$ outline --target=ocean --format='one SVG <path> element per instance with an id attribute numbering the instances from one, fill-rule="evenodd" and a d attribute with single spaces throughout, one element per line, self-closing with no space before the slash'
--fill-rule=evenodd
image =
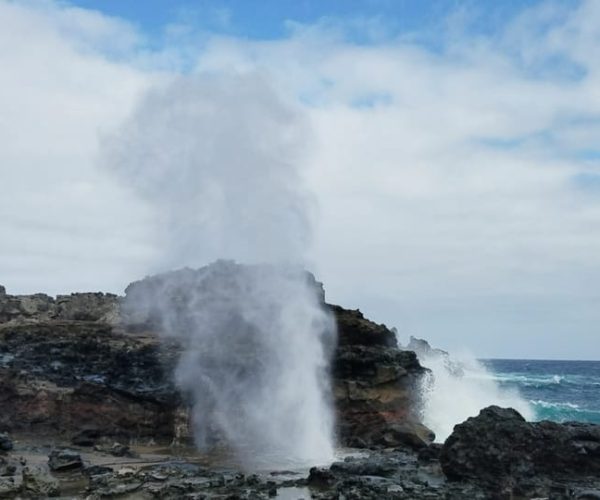
<path id="1" fill-rule="evenodd" d="M 487 359 L 481 361 L 501 388 L 516 391 L 530 404 L 534 414 L 534 420 L 550 420 L 558 422 L 573 421 L 590 422 L 600 424 L 600 361 L 571 361 Z"/>

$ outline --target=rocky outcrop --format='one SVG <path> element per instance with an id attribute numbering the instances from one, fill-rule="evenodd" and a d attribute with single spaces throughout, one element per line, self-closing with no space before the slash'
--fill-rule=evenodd
<path id="1" fill-rule="evenodd" d="M 4 287 L 0 287 L 0 323 L 7 323 L 40 322 L 56 320 L 77 321 L 88 321 L 114 323 L 118 321 L 119 311 L 119 301 L 117 296 L 113 294 L 95 293 L 74 293 L 70 295 L 59 295 L 55 298 L 41 293 L 29 295 L 7 295 Z"/>
<path id="2" fill-rule="evenodd" d="M 83 433 L 124 438 L 149 438 L 166 441 L 190 439 L 186 398 L 178 393 L 172 381 L 173 368 L 179 354 L 178 345 L 159 340 L 158 330 L 161 326 L 153 308 L 142 309 L 125 307 L 132 302 L 111 294 L 80 293 L 54 298 L 44 295 L 13 296 L 0 289 L 0 408 L 0 430 L 54 434 L 59 433 L 70 439 Z M 434 439 L 432 433 L 419 422 L 418 380 L 424 372 L 413 352 L 398 350 L 393 332 L 368 320 L 359 312 L 325 304 L 322 285 L 307 273 L 307 278 L 317 290 L 324 308 L 330 308 L 338 323 L 338 345 L 332 347 L 333 395 L 337 412 L 338 432 L 341 443 L 357 446 L 403 446 L 420 447 Z M 156 285 L 161 276 L 143 280 L 128 287 L 127 295 L 130 299 L 142 290 Z M 155 300 L 166 300 L 156 286 Z M 184 282 L 191 270 L 180 270 Z"/>
<path id="3" fill-rule="evenodd" d="M 566 485 L 576 483 L 580 489 L 587 484 L 597 487 L 600 474 L 600 425 L 573 422 L 562 424 L 546 421 L 529 423 L 515 410 L 492 406 L 482 410 L 477 417 L 472 417 L 457 426 L 442 448 L 440 459 L 443 471 L 450 480 L 474 482 L 494 492 L 503 492 L 507 497 L 520 496 L 528 498 L 535 496 L 557 498 L 571 498 Z"/>
<path id="4" fill-rule="evenodd" d="M 420 379 L 426 371 L 419 363 L 414 352 L 401 350 L 396 347 L 395 335 L 383 325 L 378 325 L 366 319 L 360 311 L 346 310 L 338 306 L 331 306 L 338 324 L 338 344 L 333 363 L 333 376 L 334 394 L 338 416 L 338 429 L 342 442 L 351 446 L 395 446 L 406 445 L 417 448 L 425 446 L 433 441 L 435 435 L 421 423 L 419 417 L 420 404 L 418 387 Z"/>
<path id="5" fill-rule="evenodd" d="M 0 325 L 0 429 L 51 434 L 69 434 L 87 426 L 103 429 L 105 433 L 142 437 L 156 435 L 166 437 L 173 433 L 173 413 L 178 401 L 165 366 L 169 364 L 169 351 L 160 349 L 155 337 L 133 336 L 118 331 L 106 323 L 79 321 L 42 320 L 29 323 Z"/>

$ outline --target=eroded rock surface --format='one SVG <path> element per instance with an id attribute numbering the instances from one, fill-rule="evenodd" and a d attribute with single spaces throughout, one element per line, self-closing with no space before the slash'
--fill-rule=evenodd
<path id="1" fill-rule="evenodd" d="M 492 406 L 482 410 L 477 417 L 472 417 L 463 423 L 456 426 L 453 433 L 446 441 L 441 451 L 440 460 L 445 474 L 450 480 L 475 482 L 490 490 L 527 498 L 538 496 L 554 498 L 576 498 L 576 492 L 587 486 L 600 488 L 600 425 L 573 422 L 562 424 L 547 421 L 528 423 L 516 410 Z M 574 483 L 579 487 L 571 488 Z"/>
<path id="2" fill-rule="evenodd" d="M 174 299 L 162 296 L 159 282 L 172 272 L 138 281 L 128 287 L 126 298 L 100 293 L 79 293 L 53 298 L 43 294 L 13 296 L 0 289 L 0 407 L 0 430 L 63 434 L 68 439 L 78 436 L 85 441 L 87 431 L 90 445 L 102 435 L 121 439 L 150 438 L 167 442 L 190 440 L 186 397 L 178 393 L 172 381 L 173 367 L 179 354 L 177 345 L 158 340 L 161 323 L 151 302 L 145 301 L 146 309 L 126 307 L 141 292 L 157 301 L 186 300 L 185 286 Z M 337 413 L 337 426 L 340 443 L 355 446 L 397 446 L 422 447 L 433 440 L 433 434 L 420 423 L 418 382 L 424 371 L 413 352 L 397 349 L 394 333 L 384 326 L 369 321 L 359 312 L 325 304 L 323 286 L 307 273 L 324 307 L 331 310 L 338 323 L 338 344 L 329 346 L 332 354 L 333 396 Z M 196 271 L 185 269 L 176 272 L 182 283 Z"/>
<path id="3" fill-rule="evenodd" d="M 333 362 L 333 376 L 334 394 L 338 416 L 338 426 L 340 437 L 345 444 L 360 447 L 373 445 L 422 447 L 431 443 L 435 436 L 431 431 L 421 424 L 419 419 L 420 405 L 419 381 L 426 371 L 419 363 L 414 352 L 401 350 L 396 347 L 395 335 L 383 325 L 378 325 L 365 318 L 360 311 L 346 310 L 338 306 L 331 306 L 337 321 L 339 342 Z"/>

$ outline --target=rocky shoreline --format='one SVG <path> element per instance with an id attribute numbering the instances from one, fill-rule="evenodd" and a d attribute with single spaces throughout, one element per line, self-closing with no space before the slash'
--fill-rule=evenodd
<path id="1" fill-rule="evenodd" d="M 585 424 L 528 423 L 514 410 L 490 407 L 459 425 L 444 444 L 433 443 L 435 435 L 421 423 L 419 383 L 428 368 L 421 366 L 414 351 L 420 345 L 415 342 L 405 350 L 398 347 L 392 331 L 365 318 L 361 312 L 326 304 L 321 284 L 307 275 L 322 297 L 322 305 L 334 315 L 338 330 L 338 344 L 332 347 L 332 401 L 335 407 L 337 438 L 340 448 L 334 464 L 282 470 L 247 470 L 232 461 L 216 441 L 214 453 L 204 455 L 194 450 L 187 399 L 176 388 L 171 373 L 181 350 L 176 343 L 158 340 L 159 325 L 150 312 L 132 314 L 124 306 L 128 297 L 97 293 L 82 293 L 53 297 L 42 294 L 13 296 L 0 286 L 0 483 L 0 498 L 236 498 L 329 499 L 389 498 L 474 499 L 565 498 L 600 499 L 600 426 Z M 155 284 L 158 276 L 132 284 L 126 291 L 129 296 Z"/>

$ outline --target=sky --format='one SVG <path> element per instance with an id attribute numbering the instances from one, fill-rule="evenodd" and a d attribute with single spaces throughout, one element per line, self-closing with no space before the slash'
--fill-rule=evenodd
<path id="1" fill-rule="evenodd" d="M 153 206 L 99 165 L 105 136 L 114 134 L 150 90 L 181 76 L 258 74 L 306 119 L 313 137 L 302 175 L 314 198 L 314 233 L 308 258 L 310 267 L 324 283 L 329 301 L 361 310 L 372 319 L 397 328 L 401 342 L 413 334 L 450 351 L 468 350 L 481 357 L 600 359 L 600 50 L 600 1 L 509 1 L 503 2 L 392 0 L 337 1 L 237 0 L 183 2 L 0 0 L 0 282 L 11 293 L 101 291 L 122 292 L 129 282 L 156 271 L 162 242 L 156 232 Z"/>

